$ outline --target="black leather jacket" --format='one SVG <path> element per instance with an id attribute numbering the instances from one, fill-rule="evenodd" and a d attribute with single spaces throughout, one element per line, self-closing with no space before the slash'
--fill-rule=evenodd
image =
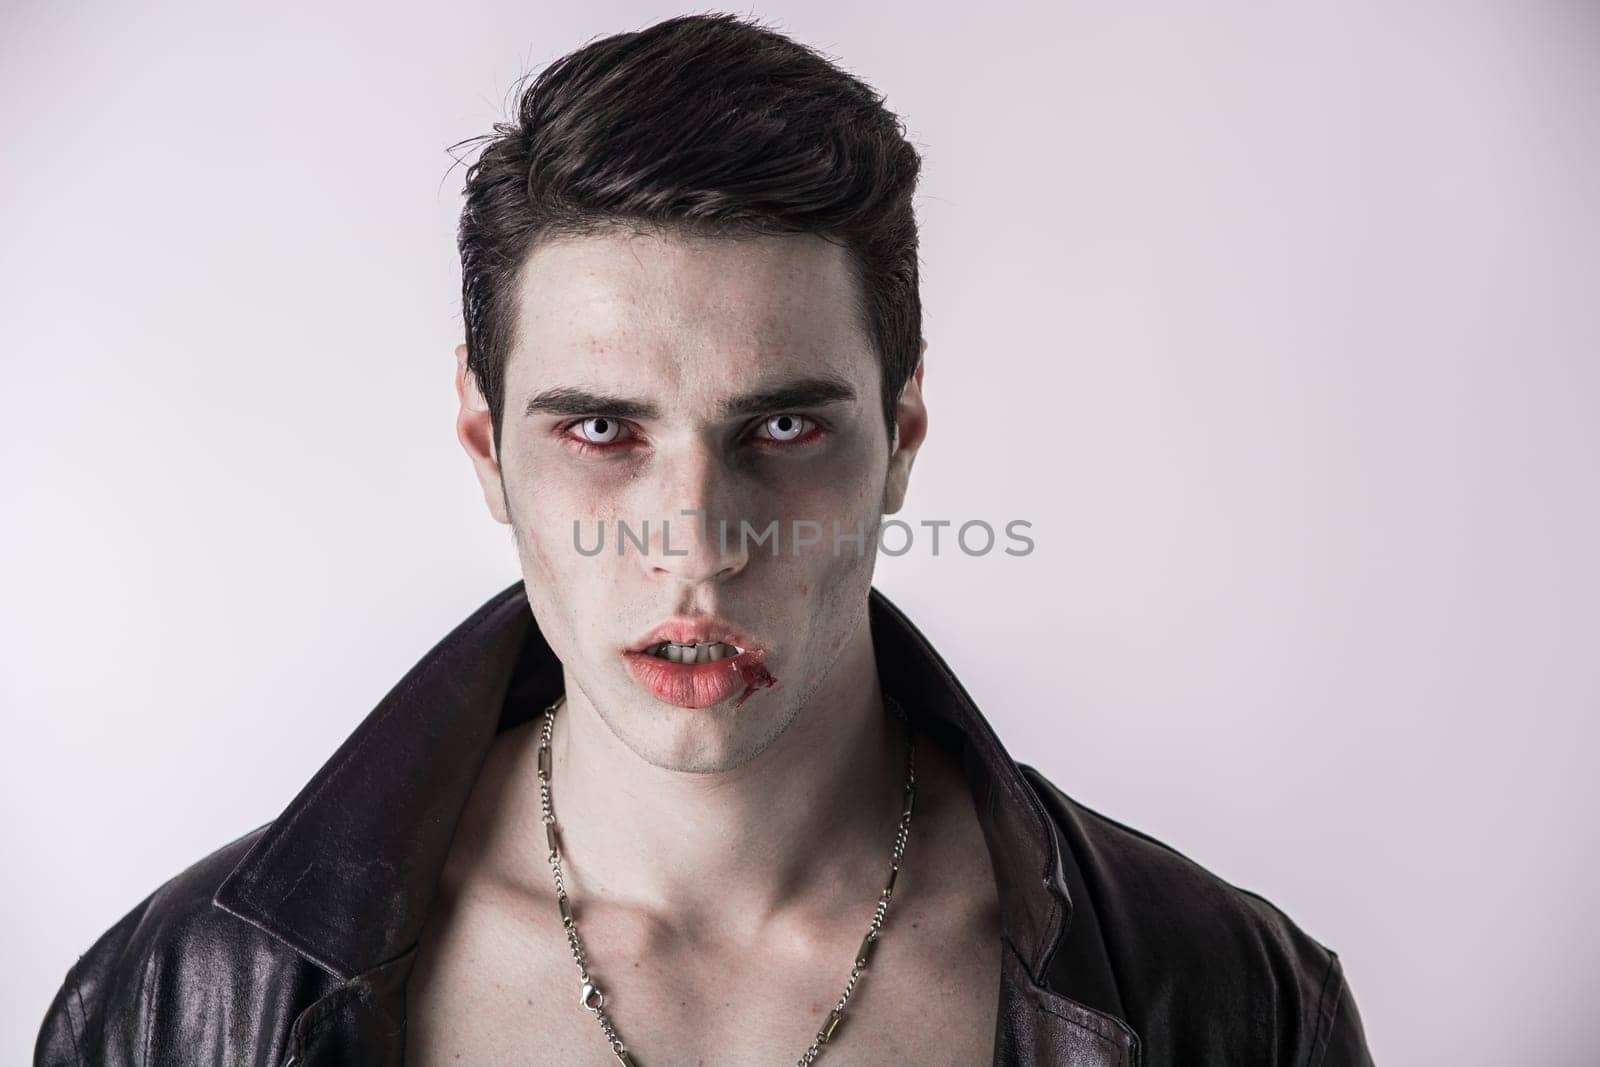
<path id="1" fill-rule="evenodd" d="M 208 1065 L 263 1067 L 403 1063 L 405 984 L 453 830 L 495 733 L 531 718 L 562 689 L 561 667 L 535 625 L 520 581 L 493 598 L 430 651 L 378 705 L 278 818 L 214 852 L 157 889 L 100 937 L 70 970 L 37 1035 L 35 1064 Z M 1370 1063 L 1360 1018 L 1336 957 L 1261 897 L 1226 883 L 1160 842 L 1083 807 L 1010 757 L 941 657 L 897 608 L 873 589 L 869 611 L 882 685 L 920 725 L 961 750 L 995 873 L 1002 913 L 1003 963 L 994 1063 L 1086 1067 L 1180 1064 L 1332 1067 Z"/>

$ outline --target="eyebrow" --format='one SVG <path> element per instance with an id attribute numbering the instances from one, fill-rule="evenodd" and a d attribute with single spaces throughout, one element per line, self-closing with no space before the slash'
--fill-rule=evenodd
<path id="1" fill-rule="evenodd" d="M 801 378 L 766 389 L 729 398 L 722 404 L 720 415 L 725 418 L 804 408 L 811 408 L 856 400 L 856 391 L 848 381 L 833 374 Z M 649 420 L 659 417 L 660 410 L 654 402 L 570 387 L 554 387 L 540 392 L 527 401 L 525 415 L 542 413 L 560 416 L 603 415 L 621 419 Z"/>

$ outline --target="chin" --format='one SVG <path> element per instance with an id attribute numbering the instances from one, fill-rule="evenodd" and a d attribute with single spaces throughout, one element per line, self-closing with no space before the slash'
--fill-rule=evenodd
<path id="1" fill-rule="evenodd" d="M 754 758 L 782 733 L 785 725 L 775 718 L 779 710 L 773 702 L 753 699 L 737 710 L 731 698 L 705 708 L 678 708 L 645 697 L 646 708 L 638 721 L 610 724 L 619 738 L 642 759 L 656 767 L 686 773 L 709 774 L 731 771 Z"/>

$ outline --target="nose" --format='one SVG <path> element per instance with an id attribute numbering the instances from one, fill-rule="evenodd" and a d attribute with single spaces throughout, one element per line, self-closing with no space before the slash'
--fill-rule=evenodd
<path id="1" fill-rule="evenodd" d="M 750 558 L 745 539 L 740 536 L 739 491 L 736 477 L 712 450 L 698 445 L 661 462 L 659 486 L 646 552 L 640 558 L 652 579 L 674 579 L 686 585 L 724 581 L 743 570 Z"/>

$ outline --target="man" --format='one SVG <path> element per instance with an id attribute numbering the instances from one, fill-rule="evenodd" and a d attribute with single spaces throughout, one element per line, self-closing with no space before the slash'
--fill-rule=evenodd
<path id="1" fill-rule="evenodd" d="M 69 973 L 38 1037 L 38 1063 L 709 1064 L 1369 1064 L 1339 960 L 1265 900 L 1229 885 L 1159 843 L 1084 808 L 1008 755 L 941 657 L 871 582 L 877 529 L 901 505 L 927 424 L 912 196 L 919 159 L 877 94 L 792 40 L 730 16 L 694 16 L 592 43 L 544 71 L 469 170 L 460 237 L 467 342 L 457 350 L 458 433 L 495 519 L 511 527 L 524 576 L 451 633 L 408 674 L 279 817 L 179 874 L 104 934 Z"/>

